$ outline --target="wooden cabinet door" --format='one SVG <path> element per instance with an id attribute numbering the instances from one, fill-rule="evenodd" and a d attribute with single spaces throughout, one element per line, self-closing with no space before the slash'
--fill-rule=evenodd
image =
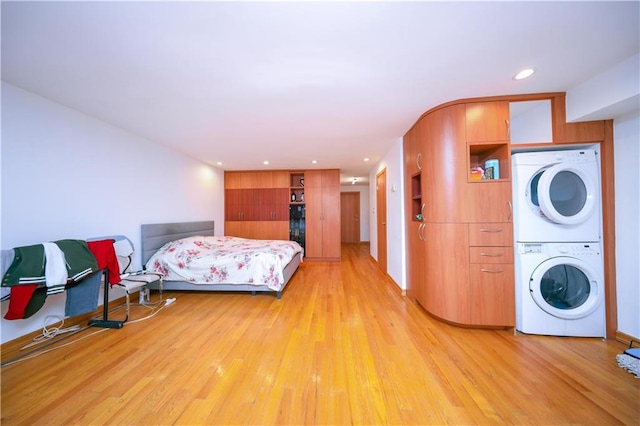
<path id="1" fill-rule="evenodd" d="M 304 173 L 305 184 L 303 185 L 307 188 L 317 188 L 322 187 L 322 170 L 306 170 Z"/>
<path id="2" fill-rule="evenodd" d="M 407 237 L 407 255 L 406 259 L 407 263 L 407 296 L 411 299 L 417 301 L 422 305 L 426 296 L 425 281 L 425 270 L 426 254 L 425 243 L 422 239 L 423 227 L 427 225 L 424 222 L 410 221 L 407 227 L 408 232 Z"/>
<path id="3" fill-rule="evenodd" d="M 275 201 L 274 199 L 274 220 L 279 221 L 289 221 L 289 188 L 278 188 L 274 190 Z"/>
<path id="4" fill-rule="evenodd" d="M 515 327 L 515 303 L 514 270 L 513 264 L 506 264 L 489 263 L 485 264 L 470 264 L 470 325 Z"/>
<path id="5" fill-rule="evenodd" d="M 287 200 L 288 188 L 264 188 L 262 189 L 256 189 L 252 190 L 254 195 L 254 220 L 263 221 L 285 221 L 289 219 L 288 212 L 288 202 Z"/>
<path id="6" fill-rule="evenodd" d="M 466 178 L 467 172 L 466 146 L 464 142 L 464 105 L 455 105 L 437 110 L 427 116 L 425 132 L 425 157 L 423 162 L 422 179 L 422 189 L 423 201 L 425 205 L 424 214 L 426 222 L 466 222 L 467 210 Z"/>
<path id="7" fill-rule="evenodd" d="M 230 171 L 224 171 L 224 185 L 225 189 L 242 189 L 242 172 Z"/>
<path id="8" fill-rule="evenodd" d="M 289 188 L 290 184 L 290 171 L 274 171 L 272 173 L 271 188 Z"/>
<path id="9" fill-rule="evenodd" d="M 340 174 L 338 169 L 328 169 L 326 170 L 306 170 L 304 174 L 305 183 L 304 187 L 340 187 Z"/>
<path id="10" fill-rule="evenodd" d="M 237 221 L 233 222 L 225 222 L 225 235 L 243 238 L 267 240 L 288 240 L 288 222 L 284 221 Z"/>
<path id="11" fill-rule="evenodd" d="M 510 117 L 509 112 L 509 101 L 495 101 L 493 102 L 482 102 L 466 104 L 466 139 L 468 143 L 479 142 L 484 142 L 507 141 L 510 139 L 509 132 L 509 121 Z"/>
<path id="12" fill-rule="evenodd" d="M 468 210 L 469 222 L 512 222 L 512 193 L 511 182 L 495 182 L 471 182 L 467 183 L 468 203 Z"/>
<path id="13" fill-rule="evenodd" d="M 339 170 L 335 169 L 331 169 L 329 170 L 322 170 L 322 187 L 328 187 L 339 188 L 340 184 L 340 174 Z"/>
<path id="14" fill-rule="evenodd" d="M 241 221 L 241 190 L 237 189 L 225 189 L 225 221 Z"/>
<path id="15" fill-rule="evenodd" d="M 421 132 L 425 126 L 425 119 L 423 118 L 404 136 L 403 145 L 404 156 L 405 174 L 408 175 L 412 175 L 422 170 L 423 158 Z"/>
<path id="16" fill-rule="evenodd" d="M 440 318 L 460 324 L 468 324 L 470 318 L 469 305 L 469 251 L 468 224 L 440 223 L 427 223 L 424 232 L 426 252 L 425 285 L 425 291 L 424 300 L 419 301 L 427 311 Z"/>
<path id="17" fill-rule="evenodd" d="M 305 205 L 306 226 L 305 245 L 305 256 L 311 258 L 318 258 L 322 257 L 322 240 L 323 234 L 322 229 L 322 190 L 320 187 L 306 186 L 307 180 L 307 174 L 305 173 L 306 198 Z"/>
<path id="18" fill-rule="evenodd" d="M 333 259 L 339 259 L 341 254 L 340 227 L 340 195 L 339 186 L 322 187 L 322 245 L 323 257 Z"/>
<path id="19" fill-rule="evenodd" d="M 260 212 L 259 205 L 257 202 L 260 196 L 259 190 L 251 189 L 241 189 L 241 221 L 250 221 L 259 220 Z"/>
<path id="20" fill-rule="evenodd" d="M 340 203 L 339 170 L 315 170 L 305 172 L 306 242 L 305 255 L 310 258 L 325 258 L 335 260 L 340 258 Z"/>

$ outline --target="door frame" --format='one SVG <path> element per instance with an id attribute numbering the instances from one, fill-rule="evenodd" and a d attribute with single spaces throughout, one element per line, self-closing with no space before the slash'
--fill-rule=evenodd
<path id="1" fill-rule="evenodd" d="M 377 220 L 376 224 L 377 230 L 377 240 L 378 268 L 387 275 L 387 211 L 386 188 L 387 184 L 386 173 L 386 168 L 384 168 L 376 174 L 376 204 Z"/>

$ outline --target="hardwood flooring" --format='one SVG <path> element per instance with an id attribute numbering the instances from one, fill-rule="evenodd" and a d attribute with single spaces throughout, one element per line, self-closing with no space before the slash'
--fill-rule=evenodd
<path id="1" fill-rule="evenodd" d="M 164 296 L 178 299 L 148 320 L 127 324 L 121 329 L 86 329 L 56 344 L 77 343 L 1 368 L 2 424 L 108 425 L 289 424 L 301 425 L 376 424 L 622 424 L 637 425 L 640 420 L 640 380 L 618 367 L 615 358 L 625 348 L 620 342 L 597 339 L 550 337 L 516 334 L 511 330 L 460 329 L 431 318 L 418 306 L 404 298 L 378 271 L 365 245 L 344 245 L 342 263 L 303 263 L 280 300 L 268 294 L 200 293 L 173 292 Z M 134 317 L 146 316 L 146 308 L 135 308 Z"/>

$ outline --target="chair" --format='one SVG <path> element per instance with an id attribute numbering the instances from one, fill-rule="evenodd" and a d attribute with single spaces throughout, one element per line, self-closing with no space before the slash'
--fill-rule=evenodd
<path id="1" fill-rule="evenodd" d="M 104 316 L 103 320 L 93 320 L 90 325 L 113 328 L 121 328 L 122 324 L 128 321 L 130 316 L 131 294 L 141 291 L 149 284 L 154 282 L 159 281 L 160 298 L 162 302 L 162 277 L 160 274 L 145 272 L 147 271 L 128 272 L 134 251 L 133 243 L 125 235 L 115 235 L 111 236 L 92 238 L 86 241 L 104 240 L 109 239 L 114 240 L 114 247 L 120 271 L 120 282 L 115 283 L 110 286 L 105 281 Z M 125 293 L 125 298 L 126 316 L 124 321 L 118 321 L 108 320 L 108 295 L 109 287 L 122 289 Z"/>

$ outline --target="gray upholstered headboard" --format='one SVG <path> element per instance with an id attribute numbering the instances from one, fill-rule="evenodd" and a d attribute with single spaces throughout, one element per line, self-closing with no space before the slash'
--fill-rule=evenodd
<path id="1" fill-rule="evenodd" d="M 160 248 L 168 242 L 179 239 L 194 236 L 214 236 L 214 221 L 202 221 L 198 222 L 186 222 L 172 223 L 150 224 L 143 224 L 141 227 L 141 243 L 142 265 L 143 267 L 150 257 Z"/>

